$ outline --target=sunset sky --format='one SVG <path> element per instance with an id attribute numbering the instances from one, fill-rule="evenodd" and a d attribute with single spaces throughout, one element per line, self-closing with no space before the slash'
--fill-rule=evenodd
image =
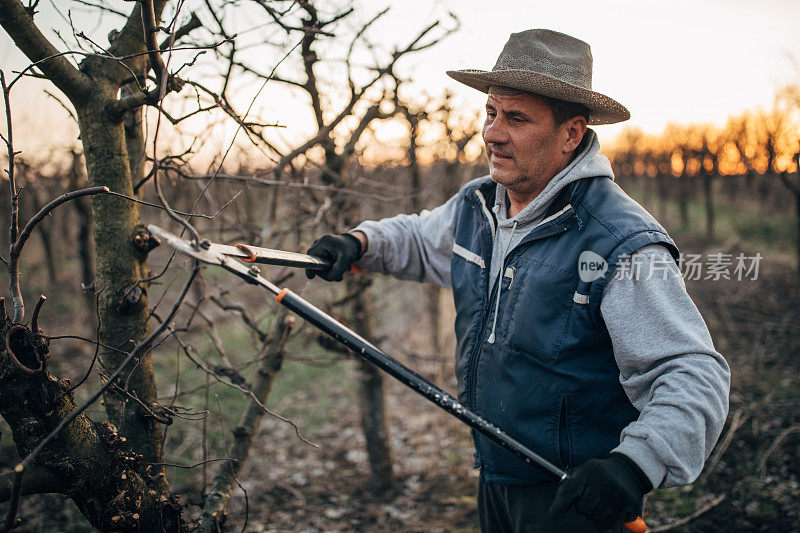
<path id="1" fill-rule="evenodd" d="M 564 32 L 589 42 L 594 56 L 594 88 L 629 107 L 633 119 L 620 126 L 604 126 L 597 128 L 603 142 L 608 142 L 625 126 L 637 126 L 656 134 L 670 121 L 723 123 L 728 115 L 761 106 L 770 107 L 775 90 L 786 83 L 800 83 L 800 2 L 793 0 L 577 0 L 567 3 L 509 0 L 411 0 L 380 2 L 359 0 L 357 14 L 362 22 L 387 5 L 392 9 L 374 30 L 382 43 L 403 43 L 425 25 L 454 11 L 462 23 L 459 32 L 433 48 L 399 63 L 399 70 L 414 81 L 412 89 L 434 94 L 449 88 L 455 91 L 460 103 L 467 109 L 481 110 L 485 96 L 446 77 L 444 70 L 463 68 L 491 69 L 510 32 L 541 26 Z M 17 145 L 28 152 L 47 145 L 63 146 L 75 141 L 75 132 L 59 105 L 41 92 L 42 82 L 29 82 L 12 93 Z M 257 100 L 254 109 L 287 127 L 280 133 L 286 138 L 303 138 L 311 126 L 299 117 L 305 104 L 275 97 L 276 86 Z M 74 19 L 104 41 L 112 20 L 101 22 L 73 3 L 58 1 L 61 7 L 71 6 Z M 5 33 L 0 32 L 0 66 L 8 73 L 27 64 Z M 67 28 L 44 0 L 38 18 L 39 24 Z M 241 107 L 246 107 L 254 92 L 242 96 Z M 127 11 L 132 4 L 119 0 L 117 8 Z M 219 134 L 229 139 L 233 131 L 229 127 Z M 52 32 L 47 33 L 54 43 L 59 44 Z M 244 25 L 248 16 L 239 12 Z M 225 16 L 238 16 L 229 10 Z"/>

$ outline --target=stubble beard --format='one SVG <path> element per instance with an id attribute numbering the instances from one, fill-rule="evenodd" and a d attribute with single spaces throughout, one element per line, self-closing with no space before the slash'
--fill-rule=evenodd
<path id="1" fill-rule="evenodd" d="M 502 169 L 496 169 L 490 164 L 490 177 L 496 183 L 503 186 L 504 188 L 516 197 L 532 199 L 539 194 L 546 184 L 542 184 L 534 177 L 522 172 L 512 175 L 504 177 L 496 177 L 496 171 L 502 173 Z"/>

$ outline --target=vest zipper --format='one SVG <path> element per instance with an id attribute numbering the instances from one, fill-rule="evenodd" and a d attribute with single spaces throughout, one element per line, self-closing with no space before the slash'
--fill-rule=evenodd
<path id="1" fill-rule="evenodd" d="M 467 404 L 472 410 L 476 409 L 475 404 L 475 386 L 478 355 L 481 349 L 481 341 L 484 337 L 485 332 L 487 328 L 486 319 L 490 310 L 493 293 L 490 293 L 486 303 L 483 307 L 482 314 L 480 320 L 481 326 L 477 337 L 475 345 L 468 359 L 467 380 Z M 475 193 L 479 199 L 481 205 L 479 209 L 484 215 L 492 231 L 492 240 L 494 241 L 495 224 L 484 198 L 480 191 L 476 190 Z M 517 246 L 517 247 L 531 240 L 536 240 L 549 237 L 567 230 L 568 225 L 557 227 L 545 232 L 541 235 L 537 235 L 534 239 L 524 239 Z M 569 204 L 558 213 L 539 223 L 533 231 L 556 218 L 571 208 Z M 498 302 L 499 300 L 499 292 L 502 287 L 502 281 L 498 281 L 494 287 L 498 287 Z M 483 271 L 488 283 L 489 274 L 488 269 Z M 502 268 L 505 267 L 505 257 L 499 274 L 503 272 Z M 502 280 L 502 275 L 498 276 L 498 280 Z"/>
<path id="2" fill-rule="evenodd" d="M 519 221 L 514 221 L 511 234 L 502 256 L 502 263 L 498 275 L 498 286 L 492 328 L 490 335 L 487 341 L 490 344 L 494 344 L 496 337 L 496 327 L 500 300 L 502 289 L 503 272 L 505 271 L 505 265 L 506 257 L 510 248 L 518 222 Z"/>
<path id="3" fill-rule="evenodd" d="M 491 293 L 482 307 L 482 313 L 480 319 L 480 329 L 474 346 L 469 356 L 466 380 L 467 404 L 471 409 L 475 410 L 475 386 L 478 358 L 481 348 L 482 341 L 486 328 L 486 320 L 490 311 Z M 487 205 L 484 197 L 480 190 L 475 189 L 475 194 L 478 198 L 480 202 L 480 210 L 486 219 L 490 229 L 491 238 L 493 244 L 495 238 L 496 226 L 495 221 Z M 486 280 L 483 295 L 489 290 L 488 284 L 490 269 L 485 269 L 482 271 Z"/>

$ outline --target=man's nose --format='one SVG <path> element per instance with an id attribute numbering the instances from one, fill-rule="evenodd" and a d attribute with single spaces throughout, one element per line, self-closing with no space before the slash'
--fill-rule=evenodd
<path id="1" fill-rule="evenodd" d="M 508 142 L 508 135 L 506 129 L 503 124 L 501 119 L 497 118 L 491 122 L 485 125 L 483 132 L 483 136 L 485 143 L 489 143 L 502 144 Z"/>

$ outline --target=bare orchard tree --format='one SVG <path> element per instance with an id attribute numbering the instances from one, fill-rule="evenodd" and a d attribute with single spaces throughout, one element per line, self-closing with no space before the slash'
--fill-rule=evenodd
<path id="1" fill-rule="evenodd" d="M 48 350 L 40 338 L 35 315 L 30 328 L 24 325 L 25 310 L 18 283 L 18 260 L 24 241 L 15 232 L 18 193 L 11 178 L 12 212 L 11 250 L 8 264 L 14 315 L 5 320 L 5 339 L 16 339 L 4 353 L 8 365 L 28 379 L 17 379 L 18 387 L 5 387 L 3 416 L 11 426 L 20 455 L 26 458 L 18 467 L 9 496 L 13 500 L 6 526 L 13 527 L 16 500 L 21 492 L 29 493 L 58 491 L 70 494 L 89 520 L 100 529 L 131 529 L 140 525 L 176 530 L 180 524 L 180 506 L 172 499 L 163 470 L 164 459 L 158 424 L 148 411 L 157 401 L 152 361 L 145 356 L 149 347 L 147 284 L 146 255 L 155 243 L 140 223 L 138 205 L 125 199 L 133 193 L 123 122 L 125 113 L 148 102 L 157 102 L 161 93 L 178 88 L 176 80 L 166 74 L 153 43 L 156 36 L 155 20 L 159 18 L 165 2 L 138 2 L 104 54 L 59 52 L 35 24 L 36 2 L 26 6 L 16 0 L 5 0 L 0 3 L 0 24 L 33 64 L 11 81 L 3 84 L 8 120 L 9 175 L 14 172 L 9 93 L 22 74 L 37 73 L 51 81 L 70 101 L 78 119 L 91 188 L 85 190 L 117 193 L 93 201 L 97 258 L 96 286 L 100 288 L 100 341 L 105 348 L 100 357 L 106 368 L 116 369 L 109 378 L 122 378 L 128 393 L 138 400 L 128 405 L 120 387 L 103 387 L 110 426 L 92 421 L 75 409 L 69 385 L 50 376 L 43 362 Z M 157 81 L 156 88 L 120 99 L 119 90 L 143 69 L 148 40 Z M 20 410 L 21 399 L 38 390 L 37 402 L 26 401 L 27 409 Z M 153 466 L 148 470 L 134 467 L 139 458 Z M 82 57 L 79 67 L 70 61 L 70 56 Z M 83 487 L 74 494 L 71 487 Z M 137 80 L 143 88 L 147 81 Z"/>
<path id="2" fill-rule="evenodd" d="M 166 1 L 137 2 L 121 29 L 115 33 L 106 51 L 102 53 L 60 52 L 44 35 L 34 21 L 36 4 L 25 6 L 17 0 L 3 0 L 0 4 L 0 23 L 21 51 L 34 63 L 25 72 L 39 72 L 56 86 L 70 102 L 78 119 L 90 185 L 128 196 L 133 196 L 133 179 L 123 119 L 126 114 L 146 104 L 157 104 L 166 93 L 180 88 L 180 81 L 167 73 L 156 42 L 158 25 Z M 107 368 L 118 369 L 131 350 L 147 337 L 149 312 L 147 294 L 149 272 L 146 265 L 147 253 L 157 244 L 141 223 L 138 205 L 119 196 L 93 200 L 96 265 L 95 287 L 99 289 L 100 342 L 109 348 L 101 351 L 100 359 Z M 128 402 L 116 387 L 108 388 L 103 400 L 110 420 L 126 440 L 125 447 L 141 455 L 144 461 L 157 465 L 164 463 L 159 425 L 146 407 L 157 403 L 156 387 L 151 358 L 144 357 L 122 375 L 128 393 L 136 396 L 138 402 Z M 141 482 L 152 489 L 155 497 L 169 498 L 169 490 L 162 467 L 155 467 L 152 477 Z M 120 97 L 120 88 L 135 82 L 141 91 Z M 143 73 L 147 71 L 148 57 L 156 80 L 149 89 Z M 25 312 L 15 313 L 14 322 L 21 322 Z M 178 30 L 174 19 L 171 25 L 173 38 Z M 77 67 L 69 58 L 81 58 Z"/>
<path id="3" fill-rule="evenodd" d="M 220 465 L 205 489 L 199 526 L 206 532 L 223 528 L 228 504 L 254 438 L 274 376 L 279 371 L 293 321 L 277 316 L 271 333 L 242 306 L 219 293 L 192 286 L 200 271 L 195 263 L 171 277 L 181 288 L 172 290 L 169 310 L 158 310 L 147 298 L 151 284 L 167 272 L 152 273 L 145 262 L 158 242 L 139 218 L 142 204 L 161 208 L 196 242 L 200 233 L 189 221 L 216 218 L 195 213 L 198 206 L 226 207 L 213 196 L 214 183 L 226 176 L 222 166 L 234 140 L 213 164 L 186 213 L 173 209 L 162 186 L 163 179 L 197 178 L 187 163 L 197 146 L 193 143 L 181 153 L 158 154 L 160 124 L 178 125 L 202 113 L 224 114 L 260 152 L 275 160 L 266 177 L 246 176 L 273 187 L 276 207 L 282 190 L 298 190 L 311 202 L 297 216 L 334 230 L 351 225 L 359 217 L 355 169 L 359 141 L 372 122 L 395 114 L 391 102 L 397 82 L 394 70 L 400 58 L 433 45 L 447 32 L 432 24 L 402 46 L 375 60 L 375 65 L 357 69 L 350 58 L 382 13 L 362 24 L 344 48 L 347 94 L 340 103 L 326 94 L 318 75 L 326 59 L 319 43 L 336 42 L 337 25 L 354 11 L 348 6 L 319 8 L 311 1 L 225 2 L 224 7 L 256 9 L 264 17 L 253 26 L 285 37 L 267 53 L 274 71 L 263 70 L 263 53 L 254 68 L 251 55 L 240 54 L 240 35 L 226 27 L 222 6 L 206 0 L 201 13 L 183 13 L 183 0 L 169 4 L 164 0 L 136 0 L 127 13 L 101 3 L 80 3 L 121 21 L 104 46 L 74 26 L 72 46 L 59 51 L 36 22 L 37 1 L 0 0 L 0 25 L 32 63 L 12 79 L 1 76 L 6 119 L 11 229 L 8 259 L 12 312 L 0 325 L 5 344 L 0 351 L 0 413 L 10 426 L 21 461 L 14 471 L 0 475 L 0 500 L 10 501 L 4 528 L 14 528 L 21 495 L 54 492 L 70 497 L 93 526 L 103 531 L 185 531 L 190 527 L 181 515 L 185 507 L 169 489 L 164 449 L 167 427 L 177 418 L 196 417 L 202 420 L 204 437 L 202 469 L 214 461 Z M 48 338 L 37 324 L 44 297 L 37 304 L 28 325 L 19 278 L 19 257 L 32 230 L 59 204 L 92 196 L 92 222 L 82 208 L 82 224 L 94 233 L 94 288 L 99 326 L 96 353 L 101 383 L 79 407 L 72 393 L 89 378 L 94 362 L 84 378 L 75 386 L 50 374 L 47 367 Z M 84 188 L 77 167 L 68 193 L 44 204 L 21 230 L 10 98 L 11 90 L 24 75 L 48 79 L 66 99 L 78 122 L 88 182 Z M 206 409 L 191 414 L 174 404 L 178 390 L 167 404 L 158 400 L 152 351 L 167 341 L 172 344 L 207 378 L 206 390 L 215 382 L 240 392 L 246 403 L 224 458 L 206 458 Z M 239 111 L 231 96 L 238 81 L 277 82 L 306 92 L 317 130 L 296 148 L 280 149 L 265 131 L 272 125 L 249 118 L 249 110 Z M 247 365 L 258 371 L 249 381 L 226 355 L 208 308 L 238 316 L 255 339 L 256 351 Z M 365 431 L 377 436 L 379 461 L 388 462 L 386 431 L 375 433 L 370 421 L 383 422 L 380 377 L 372 368 L 364 379 Z M 215 53 L 225 66 L 217 84 L 206 76 L 191 76 L 200 53 Z M 369 316 L 363 281 L 351 280 L 347 288 L 354 318 Z M 190 336 L 202 331 L 210 336 L 220 361 L 215 363 L 195 348 Z M 85 410 L 102 397 L 108 422 L 89 419 Z M 301 69 L 298 80 L 276 68 L 296 57 Z M 219 223 L 240 232 L 242 223 L 223 214 Z M 392 470 L 378 470 L 376 480 L 390 484 Z M 191 89 L 190 104 L 168 95 Z M 90 254 L 84 266 L 84 284 L 92 271 Z M 267 233 L 278 229 L 278 218 L 272 217 Z M 158 204 L 142 201 L 148 189 Z M 148 123 L 145 108 L 156 112 Z M 183 308 L 183 323 L 174 321 Z"/>
<path id="4" fill-rule="evenodd" d="M 365 214 L 361 207 L 372 184 L 366 184 L 358 171 L 358 146 L 373 122 L 392 118 L 400 111 L 396 94 L 400 81 L 395 72 L 398 61 L 409 55 L 433 46 L 454 29 L 442 29 L 439 22 L 432 23 L 395 49 L 382 50 L 377 42 L 371 42 L 369 30 L 389 11 L 384 10 L 354 29 L 352 38 L 346 46 L 335 47 L 333 28 L 350 21 L 354 12 L 351 8 L 332 10 L 320 1 L 257 2 L 281 28 L 287 43 L 296 43 L 298 54 L 289 58 L 276 72 L 268 73 L 246 61 L 246 56 L 230 44 L 215 51 L 228 66 L 228 72 L 240 71 L 262 79 L 268 78 L 300 92 L 308 99 L 316 130 L 296 147 L 282 152 L 256 131 L 249 131 L 251 140 L 276 158 L 273 166 L 265 171 L 268 177 L 230 176 L 224 177 L 274 186 L 272 203 L 262 235 L 273 235 L 282 215 L 287 217 L 285 195 L 288 190 L 302 190 L 303 201 L 296 204 L 296 212 L 288 215 L 297 219 L 297 229 L 310 228 L 315 232 L 343 231 L 355 225 Z M 391 455 L 383 394 L 383 377 L 373 365 L 359 364 L 359 405 L 371 475 L 371 488 L 379 494 L 391 487 L 393 482 Z M 374 333 L 373 312 L 367 290 L 371 281 L 365 277 L 348 276 L 345 281 L 345 295 L 331 305 L 345 312 L 354 329 L 370 339 Z M 223 37 L 232 35 L 221 19 L 215 19 L 216 31 Z M 373 51 L 372 63 L 364 66 L 357 57 L 366 51 Z M 338 79 L 327 66 L 337 62 L 344 65 Z M 286 72 L 293 64 L 299 74 Z M 206 87 L 197 84 L 199 91 L 208 91 Z M 224 86 L 220 96 L 226 99 Z M 286 16 L 295 5 L 297 10 Z"/>
<path id="5" fill-rule="evenodd" d="M 475 168 L 475 156 L 470 157 L 467 151 L 469 144 L 480 135 L 480 115 L 460 113 L 453 101 L 453 93 L 448 91 L 440 97 L 432 98 L 424 95 L 420 103 L 404 103 L 400 97 L 395 105 L 408 126 L 408 135 L 404 165 L 407 167 L 410 180 L 411 201 L 409 207 L 412 212 L 416 213 L 443 203 L 452 196 L 472 177 L 469 173 Z M 440 378 L 445 379 L 450 357 L 445 351 L 441 333 L 442 325 L 442 302 L 444 298 L 444 291 L 436 285 L 425 286 L 425 302 L 429 316 L 430 344 L 428 348 L 434 359 L 439 360 Z M 424 137 L 425 129 L 439 128 L 443 130 L 433 143 Z M 424 170 L 433 175 L 423 178 Z M 434 165 L 426 164 L 435 161 Z"/>

